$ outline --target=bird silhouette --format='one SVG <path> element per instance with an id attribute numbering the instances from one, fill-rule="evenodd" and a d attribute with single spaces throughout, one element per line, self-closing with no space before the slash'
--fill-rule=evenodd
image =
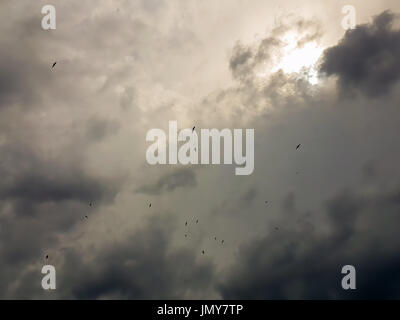
<path id="1" fill-rule="evenodd" d="M 192 131 L 193 133 L 195 129 L 195 125 L 192 129 Z"/>
<path id="2" fill-rule="evenodd" d="M 150 207 L 153 205 L 150 203 L 149 206 Z"/>
<path id="3" fill-rule="evenodd" d="M 298 144 L 296 148 L 296 150 L 300 148 L 301 144 Z"/>
<path id="4" fill-rule="evenodd" d="M 85 218 L 88 219 L 88 217 L 89 216 L 85 215 Z"/>
<path id="5" fill-rule="evenodd" d="M 48 255 L 46 255 L 45 259 L 46 257 L 46 261 L 48 259 Z"/>
<path id="6" fill-rule="evenodd" d="M 205 251 L 203 249 L 202 252 L 203 256 L 205 253 Z"/>
<path id="7" fill-rule="evenodd" d="M 57 63 L 58 62 L 54 62 L 52 66 L 53 69 Z"/>
<path id="8" fill-rule="evenodd" d="M 197 218 L 196 223 L 197 224 L 199 220 Z"/>
<path id="9" fill-rule="evenodd" d="M 186 220 L 185 225 L 186 227 L 188 224 Z"/>

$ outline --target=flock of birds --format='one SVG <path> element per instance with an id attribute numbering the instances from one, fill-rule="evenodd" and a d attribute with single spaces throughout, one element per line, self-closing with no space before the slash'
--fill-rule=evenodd
<path id="1" fill-rule="evenodd" d="M 225 240 L 222 239 L 221 242 L 222 246 L 224 244 Z M 185 222 L 185 227 L 189 226 L 188 225 L 188 221 Z M 195 222 L 197 225 L 199 222 L 199 221 L 197 218 Z M 188 236 L 188 234 L 186 233 L 184 235 L 186 239 Z M 204 255 L 205 254 L 205 250 L 202 250 L 202 254 Z M 217 237 L 215 235 L 214 240 L 217 241 Z"/>
<path id="2" fill-rule="evenodd" d="M 56 66 L 57 62 L 56 60 L 52 65 L 52 69 Z M 299 144 L 296 146 L 296 150 L 298 150 L 301 146 L 301 144 Z M 225 240 L 222 239 L 221 242 L 222 246 L 224 244 Z M 47 253 L 45 257 L 47 261 L 49 257 L 49 256 Z M 188 221 L 185 222 L 185 227 L 189 226 L 188 225 Z M 92 201 L 91 203 L 90 201 L 89 206 L 92 207 L 93 205 Z M 188 236 L 187 232 L 186 234 L 185 232 L 184 237 L 187 238 Z M 152 206 L 152 203 L 149 203 L 149 208 L 153 207 Z M 205 254 L 205 250 L 202 250 L 202 254 L 204 255 Z M 193 125 L 192 132 L 194 132 L 195 128 Z M 279 227 L 275 227 L 275 230 L 279 230 Z M 85 215 L 85 219 L 88 219 L 88 217 L 89 216 Z M 197 219 L 195 223 L 198 224 L 199 220 Z M 217 237 L 214 237 L 214 240 L 217 241 Z M 265 204 L 268 204 L 268 202 L 266 199 Z M 298 174 L 298 172 L 295 173 Z"/>
<path id="3" fill-rule="evenodd" d="M 296 146 L 296 150 L 298 150 L 301 146 L 301 144 L 299 144 Z M 223 238 L 220 243 L 223 245 L 225 241 Z M 185 222 L 185 227 L 189 226 L 188 225 L 188 221 Z M 184 235 L 185 239 L 186 237 L 187 239 L 188 235 L 186 232 Z M 195 222 L 197 225 L 199 221 L 197 218 Z M 205 254 L 205 250 L 203 250 L 201 251 L 203 255 Z M 268 204 L 269 201 L 267 200 L 265 200 L 265 204 Z M 278 230 L 279 230 L 279 226 L 278 228 L 277 226 L 273 229 Z M 195 125 L 192 129 L 192 133 L 195 129 Z M 214 237 L 214 240 L 217 241 L 217 237 Z M 150 203 L 149 204 L 150 209 L 152 205 L 151 203 Z M 298 174 L 298 172 L 295 173 Z"/>

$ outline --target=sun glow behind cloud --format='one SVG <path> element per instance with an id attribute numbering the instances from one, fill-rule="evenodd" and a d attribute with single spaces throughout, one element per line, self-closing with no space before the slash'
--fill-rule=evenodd
<path id="1" fill-rule="evenodd" d="M 291 32 L 284 35 L 281 39 L 282 47 L 279 48 L 279 53 L 273 58 L 272 67 L 269 72 L 275 73 L 280 70 L 286 74 L 298 73 L 311 84 L 314 85 L 318 83 L 318 78 L 317 63 L 324 50 L 315 40 L 309 41 L 300 45 L 302 37 L 299 33 Z M 261 76 L 266 77 L 267 71 L 259 74 Z"/>
<path id="2" fill-rule="evenodd" d="M 294 46 L 291 42 L 286 46 L 284 48 L 283 54 L 281 59 L 277 66 L 272 71 L 277 71 L 281 69 L 285 73 L 296 73 L 305 72 L 308 80 L 312 85 L 318 83 L 317 71 L 315 66 L 317 62 L 323 51 L 323 48 L 319 47 L 315 42 L 309 42 L 298 48 L 294 42 Z"/>

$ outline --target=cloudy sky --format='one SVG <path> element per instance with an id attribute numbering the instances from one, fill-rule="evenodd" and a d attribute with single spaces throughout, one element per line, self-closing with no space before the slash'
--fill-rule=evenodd
<path id="1" fill-rule="evenodd" d="M 400 169 L 399 125 L 400 121 L 400 1 L 386 0 L 344 2 L 333 0 L 278 1 L 258 0 L 51 0 L 57 11 L 57 30 L 44 31 L 41 27 L 41 8 L 50 1 L 1 0 L 0 17 L 0 299 L 314 299 L 400 298 Z M 178 128 L 255 128 L 255 169 L 251 176 L 235 176 L 233 165 L 149 165 L 146 161 L 146 132 L 154 128 L 168 129 L 168 120 L 178 120 Z M 57 290 L 43 291 L 41 267 L 47 263 L 55 266 L 57 274 Z M 350 264 L 357 269 L 357 290 L 341 289 L 342 266 Z M 342 6 L 349 4 L 356 8 L 357 27 L 346 32 L 342 27 Z"/>

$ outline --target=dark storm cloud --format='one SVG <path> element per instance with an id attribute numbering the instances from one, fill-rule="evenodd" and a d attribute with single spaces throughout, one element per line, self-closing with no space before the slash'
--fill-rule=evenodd
<path id="1" fill-rule="evenodd" d="M 65 161 L 61 162 L 56 159 L 49 159 L 31 149 L 28 145 L 19 144 L 5 145 L 0 147 L 1 160 L 0 165 L 0 174 L 2 178 L 0 182 L 0 223 L 1 227 L 0 238 L 0 243 L 8 243 L 4 246 L 0 246 L 0 259 L 2 263 L 2 273 L 0 277 L 0 286 L 5 290 L 0 294 L 6 294 L 6 288 L 12 286 L 9 279 L 17 279 L 24 273 L 24 269 L 32 263 L 39 261 L 44 254 L 59 244 L 59 237 L 67 232 L 78 223 L 82 221 L 84 216 L 93 212 L 93 208 L 89 207 L 89 203 L 93 202 L 97 206 L 105 202 L 108 203 L 112 201 L 118 188 L 118 183 L 114 180 L 110 181 L 89 175 L 73 161 Z"/>
<path id="2" fill-rule="evenodd" d="M 374 180 L 378 175 L 378 168 L 376 163 L 372 161 L 369 161 L 365 163 L 362 168 L 362 173 L 365 180 Z"/>
<path id="3" fill-rule="evenodd" d="M 348 93 L 355 89 L 360 90 L 363 94 L 373 97 L 378 97 L 387 93 L 391 88 L 400 78 L 400 30 L 393 27 L 395 23 L 399 19 L 398 15 L 386 11 L 375 17 L 372 23 L 357 26 L 356 29 L 347 31 L 344 37 L 337 45 L 330 48 L 325 51 L 321 67 L 321 71 L 329 75 L 337 75 L 342 92 Z"/>
<path id="4" fill-rule="evenodd" d="M 294 212 L 295 208 L 295 194 L 292 192 L 290 192 L 290 193 L 286 195 L 282 203 L 282 207 L 283 211 L 288 212 Z"/>
<path id="5" fill-rule="evenodd" d="M 0 297 L 7 298 L 13 296 L 12 288 L 19 287 L 19 280 L 35 263 L 44 264 L 43 257 L 50 252 L 50 259 L 63 238 L 83 223 L 85 215 L 92 217 L 101 205 L 110 205 L 122 184 L 115 174 L 110 178 L 97 171 L 88 169 L 87 157 L 91 146 L 102 142 L 119 129 L 120 123 L 115 119 L 101 113 L 101 104 L 97 110 L 90 109 L 93 96 L 87 86 L 97 76 L 90 72 L 93 64 L 70 57 L 74 50 L 59 30 L 45 32 L 40 25 L 42 4 L 26 2 L 4 4 L 5 8 L 1 12 L 0 28 L 3 32 L 0 41 L 0 135 L 0 243 L 8 245 L 0 245 Z M 31 287 L 26 287 L 21 296 L 27 298 L 41 288 L 37 273 Z M 89 56 L 89 40 L 84 35 L 86 47 L 76 45 Z M 57 9 L 66 14 L 75 12 L 56 4 Z M 50 68 L 55 61 L 59 61 L 54 69 Z M 64 16 L 64 21 L 70 19 Z"/>
<path id="6" fill-rule="evenodd" d="M 367 188 L 360 187 L 360 191 L 355 191 L 354 186 L 338 194 L 325 204 L 320 211 L 298 211 L 302 199 L 290 192 L 283 200 L 280 215 L 271 219 L 267 227 L 268 235 L 259 235 L 240 249 L 231 270 L 218 287 L 223 299 L 342 299 L 399 298 L 400 277 L 393 271 L 400 267 L 400 247 L 396 239 L 400 222 L 400 189 L 393 187 L 382 188 L 378 181 L 384 176 L 383 172 L 372 167 L 362 167 L 368 158 L 361 160 L 359 173 L 369 176 Z M 399 79 L 399 32 L 392 27 L 395 21 L 395 15 L 385 12 L 375 18 L 372 24 L 363 25 L 352 31 L 347 32 L 339 44 L 325 51 L 322 63 L 322 70 L 329 75 L 337 75 L 341 90 L 346 93 L 357 89 L 365 96 L 380 99 L 398 97 L 389 91 Z M 235 78 L 241 80 L 247 91 L 251 92 L 252 101 L 256 101 L 257 94 L 252 91 L 254 74 L 257 46 L 249 55 L 247 46 L 236 46 L 231 61 L 231 69 Z M 287 75 L 277 72 L 271 76 L 270 81 L 263 89 L 264 97 L 272 100 L 276 106 L 284 106 L 286 101 L 279 96 L 279 89 L 290 83 Z M 355 266 L 357 271 L 357 291 L 346 291 L 341 288 L 341 267 L 349 264 Z M 298 106 L 302 100 L 312 106 L 316 101 L 308 95 L 303 83 L 294 80 L 293 92 L 287 105 Z M 396 181 L 396 173 L 392 170 L 387 172 L 391 187 Z M 360 134 L 360 140 L 376 135 L 369 129 Z M 378 152 L 370 156 L 388 160 L 388 153 Z M 388 106 L 390 117 L 398 118 L 394 105 Z M 322 201 L 319 191 L 309 202 Z M 323 183 L 328 185 L 338 177 L 328 177 Z M 364 109 L 364 113 L 360 118 L 371 117 L 370 111 Z M 373 144 L 365 141 L 362 146 L 370 148 Z M 330 149 L 337 142 L 331 140 Z M 354 108 L 359 103 L 354 100 Z M 386 269 L 393 275 L 388 276 Z M 268 49 L 265 55 L 268 60 Z"/>
<path id="7" fill-rule="evenodd" d="M 37 61 L 33 61 L 33 63 L 28 63 L 29 59 L 35 60 L 35 58 L 27 53 L 19 53 L 13 52 L 7 44 L 1 41 L 0 42 L 1 47 L 4 48 L 0 54 L 0 108 L 7 107 L 11 107 L 17 104 L 24 104 L 26 109 L 39 99 L 40 94 L 36 91 L 36 87 L 39 87 L 39 84 L 45 84 L 47 81 L 43 73 L 38 68 L 39 63 Z M 33 74 L 37 74 L 36 79 L 33 79 Z"/>
<path id="8" fill-rule="evenodd" d="M 1 51 L 0 56 L 0 135 L 5 139 L 0 146 L 0 173 L 2 177 L 0 184 L 0 198 L 3 202 L 12 201 L 16 210 L 25 208 L 22 212 L 30 211 L 35 206 L 47 202 L 77 201 L 82 203 L 112 199 L 116 191 L 115 181 L 107 181 L 85 172 L 83 162 L 85 152 L 91 144 L 100 141 L 119 130 L 119 122 L 98 116 L 89 117 L 75 109 L 73 104 L 74 99 L 81 87 L 75 75 L 73 82 L 63 71 L 59 63 L 54 69 L 50 69 L 54 60 L 44 61 L 47 54 L 54 33 L 46 32 L 40 26 L 41 15 L 40 11 L 41 5 L 29 3 L 17 4 L 13 8 L 18 14 L 10 20 L 12 27 L 7 25 L 8 30 L 0 40 Z M 47 132 L 45 139 L 36 139 L 44 128 L 55 128 L 60 123 L 61 131 Z M 52 143 L 54 154 L 61 153 L 63 157 L 49 156 L 50 152 L 41 152 L 45 143 Z M 56 140 L 63 129 L 62 139 L 70 139 L 60 146 L 51 139 Z M 67 105 L 68 122 L 73 124 L 69 128 L 64 122 L 64 105 Z M 19 6 L 25 10 L 15 10 Z M 43 118 L 39 118 L 38 114 L 43 114 Z M 52 115 L 46 118 L 46 113 Z M 67 138 L 65 132 L 69 133 Z"/>
<path id="9" fill-rule="evenodd" d="M 137 189 L 137 192 L 152 195 L 157 195 L 165 192 L 169 192 L 173 191 L 178 188 L 183 187 L 193 187 L 197 185 L 196 175 L 192 169 L 188 168 L 182 168 L 184 169 L 179 169 L 165 175 L 158 179 L 156 183 L 142 186 Z"/>
<path id="10" fill-rule="evenodd" d="M 188 291 L 204 291 L 212 284 L 213 276 L 213 267 L 206 262 L 196 262 L 196 253 L 188 249 L 170 250 L 171 235 L 174 227 L 170 217 L 160 217 L 149 218 L 148 224 L 141 230 L 116 247 L 110 248 L 96 256 L 93 262 L 88 265 L 82 265 L 77 285 L 72 292 L 75 298 L 96 298 L 109 295 L 119 296 L 123 298 L 144 299 L 154 299 L 161 298 L 166 299 L 183 298 Z M 74 266 L 70 265 L 69 270 L 73 270 Z"/>
<path id="11" fill-rule="evenodd" d="M 18 99 L 18 93 L 21 89 L 21 85 L 18 80 L 18 77 L 14 73 L 14 69 L 7 67 L 0 65 L 0 107 L 6 106 L 15 103 Z"/>
<path id="12" fill-rule="evenodd" d="M 329 229 L 318 230 L 317 226 L 311 227 L 311 221 L 294 224 L 295 220 L 282 222 L 283 227 L 279 230 L 249 243 L 240 250 L 239 259 L 233 270 L 220 286 L 223 299 L 324 299 L 399 298 L 400 277 L 396 275 L 400 264 L 399 246 L 396 241 L 400 219 L 398 214 L 400 207 L 400 197 L 393 196 L 400 192 L 398 188 L 386 193 L 364 195 L 345 191 L 338 195 L 327 203 L 325 212 Z M 348 264 L 355 265 L 357 272 L 357 290 L 347 292 L 341 288 L 341 267 Z M 392 270 L 393 274 L 389 277 L 388 270 Z"/>
<path id="13" fill-rule="evenodd" d="M 48 39 L 38 23 L 38 19 L 40 19 L 40 5 L 29 3 L 15 5 L 23 8 L 23 13 L 13 17 L 7 16 L 8 9 L 3 10 L 2 20 L 6 25 L 0 25 L 4 29 L 0 41 L 1 52 L 0 53 L 0 109 L 6 107 L 14 107 L 18 106 L 26 110 L 30 110 L 35 107 L 39 107 L 45 96 L 49 96 L 53 87 L 51 79 L 51 64 L 55 61 L 43 61 L 44 52 L 46 49 L 45 44 Z"/>
<path id="14" fill-rule="evenodd" d="M 88 140 L 94 142 L 101 141 L 106 137 L 110 135 L 114 134 L 119 131 L 120 126 L 119 122 L 115 120 L 104 119 L 100 118 L 96 118 L 92 119 L 87 122 L 86 135 Z"/>
<path id="15" fill-rule="evenodd" d="M 66 234 L 79 223 L 84 222 L 84 215 L 94 215 L 96 211 L 87 204 L 92 200 L 96 207 L 112 197 L 113 192 L 110 187 L 84 175 L 69 175 L 72 171 L 67 171 L 65 175 L 48 177 L 50 171 L 31 177 L 27 173 L 10 186 L 2 184 L 2 189 L 0 209 L 0 242 L 7 245 L 0 246 L 0 256 L 2 272 L 0 276 L 0 295 L 4 298 L 17 297 L 13 294 L 9 293 L 9 289 L 14 287 L 14 281 L 18 282 L 32 265 L 36 263 L 44 263 L 43 257 L 48 253 L 52 256 L 59 251 L 60 237 Z M 35 281 L 18 297 L 29 298 L 29 293 L 37 294 L 38 284 L 38 274 L 34 274 Z M 34 272 L 38 272 L 36 267 Z"/>
<path id="16" fill-rule="evenodd" d="M 111 182 L 104 182 L 86 174 L 77 166 L 60 164 L 56 161 L 43 159 L 38 156 L 27 148 L 19 148 L 8 146 L 2 146 L 0 151 L 3 155 L 2 163 L 0 170 L 3 178 L 0 182 L 0 196 L 3 201 L 8 199 L 15 200 L 28 201 L 34 203 L 38 203 L 50 201 L 57 202 L 71 200 L 87 203 L 90 201 L 95 201 L 112 194 L 113 186 Z"/>
<path id="17" fill-rule="evenodd" d="M 9 38 L 5 33 L 0 42 L 0 130 L 0 242 L 8 245 L 0 245 L 1 274 L 0 279 L 0 296 L 5 299 L 15 295 L 10 291 L 14 286 L 19 287 L 19 281 L 30 267 L 36 263 L 44 263 L 43 256 L 59 245 L 61 237 L 70 231 L 87 215 L 95 211 L 88 206 L 90 201 L 98 204 L 109 203 L 113 200 L 119 185 L 116 179 L 99 178 L 95 173 L 90 174 L 85 170 L 83 161 L 87 148 L 94 143 L 100 141 L 117 130 L 118 126 L 117 122 L 97 117 L 93 118 L 74 114 L 74 105 L 70 104 L 74 96 L 72 86 L 63 84 L 64 77 L 59 72 L 59 64 L 52 72 L 51 65 L 54 61 L 42 61 L 46 51 L 45 42 L 47 34 L 40 28 L 40 14 L 34 19 L 27 18 L 30 28 L 25 23 L 15 24 Z M 39 288 L 36 275 L 36 281 L 19 296 L 27 298 Z M 63 105 L 68 105 L 68 119 L 58 117 L 60 112 L 63 116 Z M 64 128 L 63 120 L 70 121 L 75 127 Z M 72 134 L 68 136 L 59 133 L 64 130 Z M 31 14 L 38 11 L 31 8 L 26 11 Z M 40 114 L 52 114 L 47 117 L 39 118 Z"/>
<path id="18" fill-rule="evenodd" d="M 200 251 L 186 248 L 179 248 L 171 249 L 171 243 L 172 235 L 177 227 L 176 219 L 170 214 L 149 217 L 144 226 L 122 241 L 104 246 L 101 250 L 89 253 L 83 258 L 82 253 L 72 250 L 66 250 L 64 263 L 58 267 L 58 285 L 62 290 L 59 297 L 70 299 L 99 299 L 103 298 L 120 299 L 173 299 L 182 298 L 189 294 L 197 293 L 200 297 L 208 292 L 214 283 L 214 268 L 206 258 L 200 256 Z M 38 280 L 31 272 L 26 277 L 15 294 L 22 297 Z M 45 291 L 37 291 L 42 295 Z"/>
<path id="19" fill-rule="evenodd" d="M 240 201 L 238 201 L 244 205 L 244 206 L 248 206 L 251 205 L 251 204 L 257 196 L 258 192 L 256 188 L 255 187 L 251 187 L 240 197 Z"/>
<path id="20" fill-rule="evenodd" d="M 68 170 L 66 175 L 62 173 L 64 168 L 60 168 L 60 172 L 51 173 L 49 172 L 24 172 L 9 185 L 3 186 L 0 194 L 2 198 L 9 198 L 29 200 L 36 202 L 55 201 L 76 200 L 88 203 L 91 200 L 96 200 L 100 198 L 103 190 L 99 184 L 93 179 L 87 177 L 81 172 Z"/>
<path id="21" fill-rule="evenodd" d="M 197 186 L 197 177 L 191 167 L 177 170 L 154 179 L 152 176 L 136 192 L 154 196 L 174 191 L 168 206 L 174 208 L 176 198 L 182 199 L 182 206 L 190 207 L 189 216 L 205 213 L 213 207 L 227 215 L 213 215 L 222 220 L 224 234 L 218 232 L 217 219 L 206 219 L 206 214 L 200 217 L 194 233 L 184 238 L 184 217 L 158 211 L 157 216 L 139 216 L 143 202 L 136 204 L 136 195 L 127 195 L 119 178 L 103 178 L 108 175 L 115 177 L 120 169 L 115 169 L 128 155 L 126 146 L 140 145 L 131 135 L 109 142 L 106 138 L 119 131 L 122 106 L 127 126 L 141 133 L 142 124 L 154 121 L 159 110 L 156 105 L 165 104 L 157 95 L 153 96 L 155 87 L 163 88 L 162 93 L 186 95 L 186 90 L 177 83 L 184 83 L 188 75 L 179 79 L 173 70 L 192 65 L 200 56 L 176 55 L 186 44 L 191 42 L 192 32 L 178 28 L 162 17 L 168 3 L 160 0 L 141 1 L 147 15 L 140 17 L 135 7 L 128 7 L 128 1 L 120 2 L 120 14 L 106 1 L 99 2 L 94 14 L 90 2 L 59 3 L 59 28 L 55 33 L 40 30 L 40 6 L 29 1 L 20 4 L 18 23 L 2 18 L 4 25 L 11 25 L 0 41 L 0 296 L 3 298 L 101 299 L 102 298 L 163 299 L 210 298 L 326 298 L 341 297 L 397 297 L 400 280 L 395 271 L 400 267 L 397 242 L 400 203 L 399 190 L 376 193 L 380 186 L 357 193 L 351 189 L 332 198 L 320 212 L 299 211 L 304 202 L 320 203 L 321 195 L 303 200 L 296 189 L 296 195 L 288 193 L 285 184 L 287 154 L 269 154 L 262 158 L 260 168 L 271 167 L 281 177 L 274 181 L 270 175 L 258 176 L 274 184 L 273 189 L 286 188 L 278 218 L 274 216 L 275 202 L 272 195 L 250 180 L 242 185 L 227 177 L 226 185 L 234 185 L 233 190 L 221 188 L 219 172 L 212 178 L 202 174 L 203 193 L 188 206 L 179 192 Z M 226 112 L 242 126 L 249 114 L 265 121 L 262 112 L 271 106 L 315 106 L 316 102 L 307 95 L 306 83 L 280 71 L 259 81 L 258 72 L 270 67 L 271 58 L 282 48 L 281 35 L 293 26 L 281 26 L 252 47 L 237 43 L 228 65 L 237 84 L 218 92 L 192 113 L 194 120 L 202 111 L 209 127 L 211 121 L 226 125 Z M 290 126 L 275 131 L 277 145 L 288 130 L 294 135 L 303 124 L 316 140 L 325 140 L 327 129 L 337 133 L 346 129 L 327 126 L 326 117 L 314 117 L 314 121 L 301 124 L 301 116 Z M 336 157 L 346 158 L 338 149 L 344 139 L 332 139 L 307 159 L 318 167 L 321 157 L 334 168 Z M 346 264 L 356 265 L 359 292 L 345 292 L 340 287 L 340 268 Z M 57 270 L 57 291 L 46 292 L 40 286 L 40 268 L 45 263 L 54 264 Z M 297 47 L 321 36 L 313 22 L 297 22 L 294 27 L 298 31 L 311 30 L 298 39 Z M 211 250 L 195 239 L 216 235 L 227 240 L 214 257 Z M 238 252 L 238 257 L 229 265 L 230 252 L 237 250 L 235 245 L 252 236 L 257 238 Z M 316 184 L 323 169 L 299 186 L 306 191 Z M 224 260 L 219 267 L 228 269 L 228 276 L 221 281 L 212 260 Z M 372 32 L 391 33 L 384 17 L 383 22 L 374 21 L 376 30 Z M 330 74 L 336 74 L 341 82 L 345 71 L 335 66 Z M 349 81 L 356 88 L 360 83 L 369 86 L 368 78 Z M 176 5 L 169 3 L 167 11 L 175 21 Z M 336 170 L 322 185 L 341 178 Z M 389 66 L 395 66 L 390 58 L 395 44 L 389 43 Z M 236 233 L 233 227 L 232 213 L 240 225 Z M 143 116 L 131 107 L 140 103 Z M 273 117 L 261 124 L 258 136 Z M 145 225 L 133 231 L 127 230 L 132 225 Z M 396 81 L 384 77 L 389 88 Z M 388 158 L 387 154 L 376 152 L 375 157 Z M 176 57 L 179 63 L 164 63 Z M 209 203 L 203 203 L 204 196 L 210 195 Z M 157 10 L 160 20 L 150 15 Z M 52 72 L 51 63 L 59 61 Z M 269 194 L 259 202 L 260 194 Z M 378 64 L 378 72 L 386 69 Z M 365 139 L 349 139 L 351 143 Z M 354 50 L 357 45 L 346 43 Z M 384 179 L 379 169 L 376 174 Z"/>

